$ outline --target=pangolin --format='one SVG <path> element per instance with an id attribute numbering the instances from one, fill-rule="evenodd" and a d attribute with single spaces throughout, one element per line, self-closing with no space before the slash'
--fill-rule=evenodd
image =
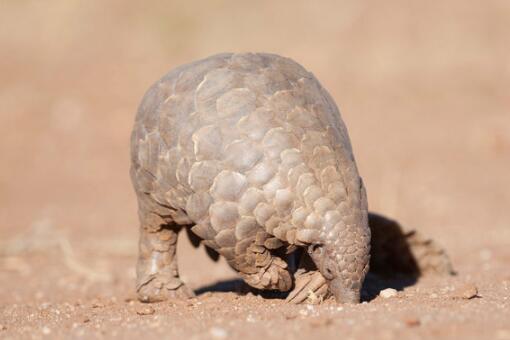
<path id="1" fill-rule="evenodd" d="M 140 225 L 139 256 L 137 264 L 137 292 L 140 300 L 149 302 L 165 300 L 170 297 L 189 297 L 194 294 L 179 278 L 176 250 L 178 232 L 184 228 L 203 244 L 211 256 L 221 255 L 249 286 L 259 289 L 289 292 L 288 302 L 303 302 L 311 292 L 321 296 L 332 294 L 338 303 L 357 303 L 360 299 L 360 290 L 369 268 L 371 239 L 365 189 L 357 168 L 348 134 L 335 102 L 314 76 L 293 60 L 272 54 L 258 53 L 227 54 L 215 55 L 174 69 L 150 87 L 139 106 L 131 139 L 131 176 L 138 201 Z"/>

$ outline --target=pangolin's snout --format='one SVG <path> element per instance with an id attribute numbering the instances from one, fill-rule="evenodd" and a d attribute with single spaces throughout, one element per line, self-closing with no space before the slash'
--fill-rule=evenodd
<path id="1" fill-rule="evenodd" d="M 341 278 L 335 278 L 329 282 L 329 289 L 335 298 L 337 303 L 348 304 L 358 304 L 360 301 L 360 288 L 347 287 L 344 283 Z"/>

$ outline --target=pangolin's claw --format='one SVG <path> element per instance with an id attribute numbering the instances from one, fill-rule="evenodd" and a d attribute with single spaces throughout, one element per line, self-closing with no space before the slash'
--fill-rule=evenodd
<path id="1" fill-rule="evenodd" d="M 187 299 L 195 296 L 194 292 L 190 289 L 177 277 L 170 277 L 151 275 L 137 285 L 137 292 L 139 300 L 143 302 L 157 302 L 175 299 Z"/>
<path id="2" fill-rule="evenodd" d="M 300 272 L 299 269 L 295 276 L 295 286 L 288 296 L 286 300 L 288 302 L 297 304 L 305 302 L 316 303 L 322 301 L 328 292 L 328 288 L 326 280 L 319 271 Z"/>

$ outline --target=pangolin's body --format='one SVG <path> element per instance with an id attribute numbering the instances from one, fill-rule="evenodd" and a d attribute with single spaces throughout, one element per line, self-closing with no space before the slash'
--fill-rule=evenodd
<path id="1" fill-rule="evenodd" d="M 138 290 L 143 300 L 163 299 L 165 294 L 185 290 L 178 276 L 175 254 L 176 232 L 184 225 L 203 240 L 203 244 L 221 254 L 251 287 L 289 291 L 294 285 L 293 272 L 288 266 L 287 255 L 297 248 L 306 247 L 317 267 L 330 286 L 348 295 L 347 300 L 358 300 L 362 281 L 367 271 L 370 248 L 370 232 L 367 219 L 367 199 L 354 159 L 347 132 L 334 101 L 312 74 L 290 59 L 268 54 L 220 54 L 173 70 L 150 88 L 140 105 L 132 137 L 132 178 L 138 198 L 141 223 L 140 256 L 138 266 Z"/>

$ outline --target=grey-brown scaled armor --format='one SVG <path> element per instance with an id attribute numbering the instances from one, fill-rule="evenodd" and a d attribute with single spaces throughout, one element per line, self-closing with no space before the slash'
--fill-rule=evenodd
<path id="1" fill-rule="evenodd" d="M 368 225 L 367 200 L 363 183 L 358 173 L 347 131 L 334 101 L 313 75 L 291 59 L 269 54 L 220 54 L 174 69 L 149 89 L 140 105 L 131 139 L 132 179 L 138 199 L 141 225 L 140 251 L 137 269 L 137 291 L 142 301 L 157 301 L 172 297 L 184 297 L 193 295 L 179 278 L 176 255 L 177 232 L 182 228 L 189 228 L 212 253 L 217 252 L 237 271 L 251 287 L 291 292 L 287 300 L 301 303 L 312 291 L 324 296 L 329 290 L 338 302 L 359 303 L 361 286 L 368 269 L 370 254 L 370 230 Z M 295 267 L 291 265 L 292 252 L 303 247 L 317 268 L 313 271 L 307 270 L 305 258 Z"/>

